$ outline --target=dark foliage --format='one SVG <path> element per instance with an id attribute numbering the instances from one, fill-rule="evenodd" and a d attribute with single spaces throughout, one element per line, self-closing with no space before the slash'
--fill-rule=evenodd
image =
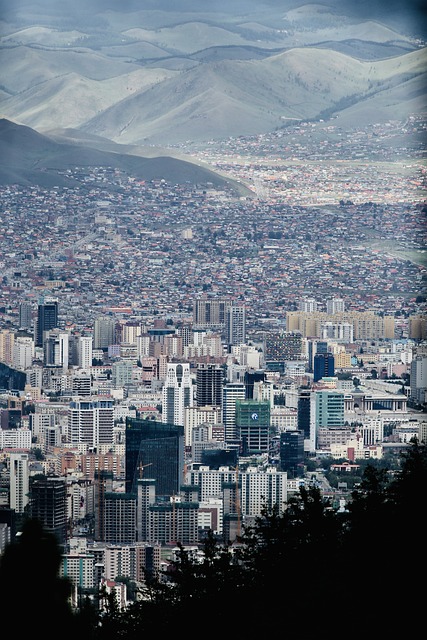
<path id="1" fill-rule="evenodd" d="M 395 637 L 400 634 L 410 638 L 419 629 L 423 591 L 419 579 L 424 577 L 426 568 L 425 552 L 423 547 L 425 494 L 427 483 L 427 447 L 414 441 L 404 455 L 399 471 L 391 475 L 387 470 L 368 465 L 364 472 L 361 486 L 353 493 L 346 512 L 335 511 L 316 487 L 302 488 L 299 495 L 290 498 L 285 513 L 280 513 L 278 509 L 266 510 L 252 527 L 246 527 L 238 544 L 218 545 L 212 533 L 205 538 L 201 560 L 194 560 L 186 549 L 180 547 L 179 557 L 162 580 L 148 583 L 144 599 L 130 604 L 125 611 L 120 611 L 113 597 L 105 595 L 106 611 L 99 617 L 83 605 L 73 621 L 78 637 L 96 640 L 122 639 L 135 640 L 149 633 L 163 634 L 167 632 L 233 634 L 250 638 L 258 635 L 296 633 L 303 638 L 330 632 L 352 638 L 364 634 Z M 66 592 L 54 576 L 59 556 L 45 553 L 37 559 L 27 554 L 26 546 L 12 545 L 4 555 L 0 576 L 2 590 L 16 616 L 16 605 L 8 592 L 11 585 L 24 609 L 35 591 L 35 601 L 30 601 L 30 613 L 43 617 L 45 625 L 50 612 L 57 611 L 59 616 L 70 617 L 65 605 Z M 43 583 L 41 603 L 38 591 L 40 579 Z M 23 586 L 31 581 L 27 594 Z"/>

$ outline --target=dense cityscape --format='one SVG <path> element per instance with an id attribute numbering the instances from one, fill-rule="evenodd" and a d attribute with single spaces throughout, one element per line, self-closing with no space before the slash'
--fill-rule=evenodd
<path id="1" fill-rule="evenodd" d="M 422 150 L 404 148 L 405 129 L 423 134 L 426 122 L 416 117 L 407 122 L 348 133 L 304 124 L 268 136 L 212 144 L 192 152 L 199 162 L 208 162 L 231 179 L 250 185 L 253 197 L 201 185 L 136 180 L 112 167 L 75 167 L 61 176 L 74 179 L 71 187 L 1 186 L 0 244 L 0 556 L 28 517 L 39 518 L 62 546 L 61 573 L 74 583 L 72 605 L 77 606 L 79 594 L 103 587 L 113 592 L 123 609 L 131 597 L 119 575 L 141 586 L 147 571 L 160 575 L 175 557 L 178 542 L 196 554 L 208 530 L 220 541 L 237 543 L 243 527 L 254 523 L 265 505 L 284 511 L 289 498 L 303 486 L 317 485 L 335 510 L 344 510 L 367 462 L 392 466 L 413 439 L 427 441 L 427 341 L 426 212 Z"/>

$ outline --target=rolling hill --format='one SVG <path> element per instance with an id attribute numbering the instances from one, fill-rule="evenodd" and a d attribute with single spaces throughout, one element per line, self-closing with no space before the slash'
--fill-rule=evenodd
<path id="1" fill-rule="evenodd" d="M 427 50 L 423 38 L 425 30 L 417 0 L 401 3 L 376 0 L 354 4 L 346 0 L 327 0 L 320 4 L 289 0 L 279 3 L 266 0 L 228 3 L 222 0 L 201 8 L 194 0 L 184 0 L 178 5 L 167 0 L 138 2 L 131 0 L 118 10 L 116 3 L 78 0 L 74 6 L 54 7 L 45 0 L 23 0 L 2 13 L 0 55 L 0 116 L 48 135 L 57 129 L 72 129 L 102 137 L 121 144 L 177 148 L 235 137 L 261 134 L 285 127 L 290 122 L 334 118 L 344 126 L 374 124 L 427 112 Z"/>
<path id="2" fill-rule="evenodd" d="M 107 141 L 104 145 L 94 137 L 73 139 L 70 135 L 67 140 L 64 134 L 60 135 L 55 139 L 41 134 L 26 126 L 17 124 L 5 119 L 0 119 L 0 184 L 38 185 L 44 187 L 55 185 L 73 186 L 74 182 L 72 176 L 67 176 L 67 171 L 77 168 L 88 169 L 92 167 L 109 167 L 120 170 L 125 174 L 141 180 L 164 180 L 171 184 L 181 184 L 186 183 L 220 189 L 234 190 L 236 194 L 252 194 L 248 189 L 223 177 L 206 167 L 184 160 L 166 155 L 147 157 L 131 154 L 132 148 L 124 149 Z"/>

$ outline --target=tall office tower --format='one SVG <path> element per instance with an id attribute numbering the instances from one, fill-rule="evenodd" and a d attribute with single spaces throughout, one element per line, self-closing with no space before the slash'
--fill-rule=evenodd
<path id="1" fill-rule="evenodd" d="M 95 483 L 95 503 L 94 507 L 95 516 L 94 539 L 97 541 L 106 541 L 106 512 L 105 510 L 106 504 L 105 498 L 106 494 L 111 492 L 113 487 L 113 473 L 110 471 L 96 470 L 94 475 Z"/>
<path id="2" fill-rule="evenodd" d="M 286 430 L 280 434 L 280 460 L 281 470 L 287 473 L 289 478 L 303 477 L 305 472 L 304 465 L 304 435 L 302 431 L 296 430 Z"/>
<path id="3" fill-rule="evenodd" d="M 133 544 L 136 540 L 136 495 L 119 492 L 111 492 L 105 494 L 105 542 L 109 544 Z"/>
<path id="4" fill-rule="evenodd" d="M 80 368 L 88 370 L 92 365 L 93 340 L 92 336 L 79 336 L 78 341 L 78 365 Z"/>
<path id="5" fill-rule="evenodd" d="M 341 313 L 345 311 L 345 304 L 343 299 L 339 298 L 332 298 L 332 299 L 326 301 L 326 310 L 327 314 L 330 314 Z"/>
<path id="6" fill-rule="evenodd" d="M 427 401 L 427 355 L 421 354 L 417 356 L 412 360 L 410 368 L 410 394 L 411 398 L 416 404 L 425 405 Z"/>
<path id="7" fill-rule="evenodd" d="M 26 302 L 22 302 L 19 306 L 19 329 L 27 329 L 31 328 L 33 324 L 33 320 L 32 315 L 33 307 L 32 303 Z"/>
<path id="8" fill-rule="evenodd" d="M 334 376 L 334 357 L 332 353 L 317 353 L 314 357 L 314 367 L 313 381 L 315 382 L 319 381 L 322 377 L 330 377 Z"/>
<path id="9" fill-rule="evenodd" d="M 193 406 L 193 396 L 192 381 L 190 377 L 190 367 L 189 363 L 167 363 L 167 370 L 166 379 L 162 391 L 162 422 L 172 424 L 184 426 L 185 420 L 185 408 Z"/>
<path id="10" fill-rule="evenodd" d="M 116 344 L 116 322 L 114 318 L 106 316 L 108 317 L 99 317 L 95 319 L 94 325 L 93 348 L 106 350 L 111 345 Z"/>
<path id="11" fill-rule="evenodd" d="M 269 452 L 270 436 L 269 438 L 270 426 L 270 403 L 266 401 L 242 400 L 236 400 L 236 426 L 238 430 L 238 436 L 242 443 L 242 455 L 249 455 L 265 453 Z"/>
<path id="12" fill-rule="evenodd" d="M 34 345 L 34 340 L 30 337 L 26 337 L 20 336 L 15 339 L 13 347 L 13 361 L 12 363 L 14 368 L 23 371 L 28 369 L 31 367 L 35 352 Z"/>
<path id="13" fill-rule="evenodd" d="M 344 409 L 345 407 L 344 392 L 333 390 L 316 390 L 311 394 L 310 411 L 310 451 L 314 451 L 317 445 L 317 433 L 320 428 L 333 429 L 344 427 Z"/>
<path id="14" fill-rule="evenodd" d="M 311 393 L 310 389 L 304 389 L 300 388 L 298 391 L 297 410 L 297 426 L 298 430 L 302 432 L 305 439 L 309 441 L 310 435 L 310 411 Z"/>
<path id="15" fill-rule="evenodd" d="M 200 298 L 195 300 L 193 311 L 193 329 L 197 330 L 202 329 L 217 329 L 221 330 L 225 328 L 226 316 L 226 309 L 231 305 L 231 299 Z"/>
<path id="16" fill-rule="evenodd" d="M 313 298 L 305 298 L 299 301 L 299 311 L 308 312 L 313 312 L 317 311 L 318 305 L 317 301 Z"/>
<path id="17" fill-rule="evenodd" d="M 25 508 L 28 503 L 29 479 L 29 455 L 26 453 L 10 453 L 10 508 L 14 509 L 16 513 L 24 513 Z"/>
<path id="18" fill-rule="evenodd" d="M 324 354 L 328 353 L 328 342 L 317 338 L 307 338 L 307 346 L 308 368 L 309 372 L 313 373 L 314 363 L 314 356 L 319 353 L 320 354 Z"/>
<path id="19" fill-rule="evenodd" d="M 38 304 L 37 317 L 35 325 L 35 347 L 43 347 L 44 341 L 44 333 L 58 327 L 58 299 L 46 298 Z"/>
<path id="20" fill-rule="evenodd" d="M 236 400 L 245 400 L 245 383 L 235 383 L 228 383 L 223 387 L 222 402 L 222 420 L 225 430 L 225 440 L 228 441 L 239 440 L 239 433 L 236 424 Z"/>
<path id="21" fill-rule="evenodd" d="M 137 492 L 137 480 L 143 477 L 154 479 L 156 483 L 156 496 L 171 496 L 179 492 L 180 486 L 183 482 L 184 466 L 184 427 L 173 424 L 167 424 L 149 420 L 144 420 L 133 418 L 126 418 L 125 441 L 125 463 L 126 493 L 133 493 Z"/>
<path id="22" fill-rule="evenodd" d="M 244 305 L 234 305 L 234 304 L 227 307 L 226 311 L 225 324 L 226 343 L 230 346 L 244 344 L 246 340 L 246 309 Z"/>
<path id="23" fill-rule="evenodd" d="M 101 445 L 113 445 L 114 441 L 114 415 L 113 400 L 105 399 L 99 399 L 97 400 L 82 400 L 70 402 L 68 412 L 68 442 L 75 445 L 84 444 L 91 448 L 97 448 Z"/>
<path id="24" fill-rule="evenodd" d="M 66 542 L 67 533 L 66 482 L 64 477 L 48 476 L 41 478 L 35 476 L 30 482 L 29 501 L 29 517 L 40 521 L 44 529 L 55 536 L 59 544 L 62 545 Z"/>
<path id="25" fill-rule="evenodd" d="M 266 379 L 266 375 L 264 370 L 249 370 L 244 372 L 245 396 L 246 399 L 254 399 L 254 386 L 256 382 L 264 382 Z"/>
<path id="26" fill-rule="evenodd" d="M 44 351 L 44 365 L 47 366 L 61 367 L 65 372 L 69 366 L 69 333 L 58 329 L 52 329 L 44 333 L 44 343 L 43 347 Z"/>
<path id="27" fill-rule="evenodd" d="M 223 379 L 224 373 L 222 367 L 216 364 L 199 363 L 197 366 L 196 375 L 196 405 L 200 407 L 205 406 L 221 406 L 222 400 L 222 395 Z"/>

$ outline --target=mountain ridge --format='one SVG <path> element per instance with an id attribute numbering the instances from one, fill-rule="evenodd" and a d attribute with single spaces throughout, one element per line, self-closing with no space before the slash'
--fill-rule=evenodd
<path id="1" fill-rule="evenodd" d="M 179 5 L 166 1 L 137 3 L 131 0 L 119 11 L 112 2 L 76 1 L 82 12 L 52 6 L 43 0 L 34 5 L 28 0 L 22 0 L 14 9 L 3 14 L 3 36 L 0 48 L 0 115 L 46 134 L 52 129 L 76 129 L 125 144 L 175 148 L 242 136 L 262 134 L 284 127 L 290 119 L 317 121 L 326 117 L 347 123 L 354 113 L 362 126 L 427 112 L 427 51 L 419 1 L 412 0 L 403 7 L 393 0 L 362 2 L 355 8 L 350 1 L 326 0 L 321 4 L 291 0 L 276 4 L 267 0 L 228 3 L 220 1 L 205 9 L 191 0 L 185 0 Z M 405 97 L 405 88 L 410 80 L 410 98 Z"/>
<path id="2" fill-rule="evenodd" d="M 77 168 L 110 167 L 117 169 L 134 178 L 148 181 L 161 180 L 171 184 L 191 183 L 197 186 L 207 186 L 221 190 L 225 189 L 238 195 L 253 195 L 251 191 L 244 186 L 222 176 L 214 170 L 195 162 L 166 155 L 141 156 L 136 148 L 134 153 L 129 153 L 131 148 L 122 149 L 120 145 L 116 145 L 116 150 L 96 148 L 93 136 L 84 143 L 82 139 L 74 143 L 64 139 L 60 141 L 60 136 L 55 139 L 40 133 L 27 126 L 16 123 L 4 118 L 0 118 L 0 184 L 7 185 L 15 184 L 48 187 L 54 185 L 71 186 L 75 184 L 72 175 L 66 175 L 66 171 Z"/>

